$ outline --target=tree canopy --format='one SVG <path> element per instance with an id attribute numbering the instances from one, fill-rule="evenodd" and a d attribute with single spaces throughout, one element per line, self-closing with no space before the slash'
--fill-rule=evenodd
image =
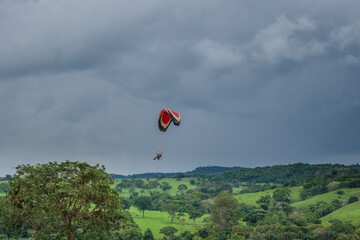
<path id="1" fill-rule="evenodd" d="M 49 228 L 55 233 L 66 236 L 69 239 L 73 239 L 82 233 L 77 230 L 80 228 L 90 236 L 108 236 L 110 230 L 113 224 L 122 218 L 121 206 L 120 203 L 121 199 L 116 191 L 110 188 L 110 184 L 114 181 L 105 171 L 104 167 L 92 166 L 86 163 L 74 162 L 66 161 L 61 163 L 51 162 L 34 166 L 28 165 L 21 165 L 17 167 L 17 171 L 10 183 L 10 189 L 7 196 L 10 203 L 12 212 L 18 216 L 35 230 L 35 239 L 38 234 L 44 227 Z"/>
<path id="2" fill-rule="evenodd" d="M 224 230 L 226 228 L 237 224 L 239 219 L 241 218 L 239 203 L 237 199 L 231 194 L 227 192 L 222 192 L 214 198 L 213 204 L 211 210 L 211 220 L 213 223 L 215 228 L 220 231 Z"/>

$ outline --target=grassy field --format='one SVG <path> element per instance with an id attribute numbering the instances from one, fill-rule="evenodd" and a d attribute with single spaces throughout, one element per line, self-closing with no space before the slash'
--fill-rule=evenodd
<path id="1" fill-rule="evenodd" d="M 195 225 L 193 220 L 188 219 L 188 216 L 181 217 L 185 220 L 185 225 L 181 226 L 179 223 L 179 219 L 175 219 L 172 224 L 169 216 L 166 212 L 154 211 L 145 211 L 145 218 L 142 217 L 142 213 L 134 207 L 131 207 L 129 211 L 135 221 L 139 226 L 143 233 L 149 228 L 152 232 L 155 238 L 163 237 L 163 235 L 159 233 L 160 229 L 166 226 L 172 226 L 178 229 L 177 235 L 184 231 L 189 231 L 194 232 L 198 230 L 204 224 L 202 221 L 206 216 L 196 219 Z"/>
<path id="2" fill-rule="evenodd" d="M 314 196 L 309 199 L 302 201 L 296 202 L 292 204 L 291 205 L 298 208 L 301 207 L 305 207 L 311 204 L 315 204 L 317 202 L 321 201 L 330 202 L 336 199 L 338 199 L 346 201 L 346 203 L 349 198 L 349 197 L 354 196 L 360 197 L 360 188 L 353 188 L 349 189 L 340 189 L 344 191 L 344 194 L 342 195 L 338 194 L 338 191 L 335 191 L 319 195 Z"/>
<path id="3" fill-rule="evenodd" d="M 250 205 L 256 205 L 256 201 L 260 199 L 261 195 L 262 196 L 270 195 L 272 197 L 274 190 L 268 190 L 264 191 L 255 193 L 249 193 L 236 195 L 236 196 L 239 200 L 240 203 L 244 203 Z M 300 197 L 299 195 L 302 188 L 303 187 L 292 187 L 291 189 L 290 187 L 291 193 L 290 198 L 291 202 L 296 202 L 300 201 Z"/>
<path id="4" fill-rule="evenodd" d="M 354 203 L 346 205 L 346 206 L 337 210 L 326 216 L 321 219 L 323 224 L 326 226 L 327 225 L 329 225 L 329 220 L 332 219 L 338 219 L 344 221 L 349 221 L 353 223 L 354 224 L 359 224 L 360 222 L 360 201 Z"/>
<path id="5" fill-rule="evenodd" d="M 244 189 L 244 187 L 234 187 L 233 189 L 233 193 L 236 194 L 240 192 L 240 191 Z"/>

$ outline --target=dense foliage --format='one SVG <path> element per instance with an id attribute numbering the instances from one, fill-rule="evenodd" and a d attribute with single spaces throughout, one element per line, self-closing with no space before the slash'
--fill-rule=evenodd
<path id="1" fill-rule="evenodd" d="M 238 184 L 242 182 L 257 183 L 274 183 L 287 184 L 291 186 L 297 186 L 302 185 L 306 178 L 310 176 L 322 176 L 336 172 L 339 176 L 349 171 L 349 168 L 343 165 L 337 164 L 334 165 L 330 164 L 323 164 L 313 165 L 301 163 L 295 163 L 297 164 L 285 165 L 280 165 L 264 167 L 248 168 L 238 169 L 231 171 L 227 171 L 222 173 L 209 175 L 201 175 L 195 174 L 201 177 L 207 179 L 211 182 L 226 182 L 234 184 Z"/>
<path id="2" fill-rule="evenodd" d="M 105 238 L 110 236 L 110 231 L 122 218 L 120 198 L 116 191 L 110 188 L 110 185 L 113 181 L 105 171 L 104 167 L 94 166 L 83 163 L 66 161 L 62 163 L 50 162 L 46 164 L 38 164 L 37 166 L 25 165 L 21 165 L 17 167 L 17 171 L 10 183 L 10 188 L 6 197 L 9 204 L 8 209 L 6 214 L 15 219 L 19 219 L 21 223 L 32 228 L 34 232 L 34 239 L 41 238 L 52 238 L 65 236 L 68 240 L 81 237 L 94 238 L 102 237 Z"/>

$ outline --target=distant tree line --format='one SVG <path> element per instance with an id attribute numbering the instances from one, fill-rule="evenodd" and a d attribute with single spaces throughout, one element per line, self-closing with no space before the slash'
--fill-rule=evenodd
<path id="1" fill-rule="evenodd" d="M 300 195 L 303 200 L 312 196 L 325 193 L 343 188 L 360 188 L 360 170 L 356 168 L 352 168 L 347 171 L 340 173 L 339 171 L 335 170 L 332 171 L 331 174 L 321 175 L 314 175 L 308 177 L 303 185 L 303 190 Z"/>
<path id="2" fill-rule="evenodd" d="M 282 165 L 278 165 L 265 167 L 247 168 L 228 171 L 221 173 L 208 175 L 204 174 L 194 174 L 195 177 L 199 177 L 204 178 L 212 182 L 220 182 L 218 181 L 228 182 L 234 184 L 241 184 L 242 182 L 257 183 L 270 183 L 287 184 L 290 186 L 299 186 L 303 184 L 306 178 L 313 175 L 322 176 L 330 174 L 334 171 L 341 175 L 349 171 L 352 169 L 344 165 L 336 164 L 315 164 L 313 165 L 301 163 L 295 163 L 297 164 Z"/>

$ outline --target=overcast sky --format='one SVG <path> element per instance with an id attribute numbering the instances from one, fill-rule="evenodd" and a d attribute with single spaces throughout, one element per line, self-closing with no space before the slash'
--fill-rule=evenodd
<path id="1" fill-rule="evenodd" d="M 0 0 L 0 176 L 14 172 L 17 165 L 69 160 L 104 165 L 109 173 L 128 174 L 147 172 L 165 172 L 188 171 L 200 166 L 212 165 L 254 167 L 300 162 L 353 164 L 360 162 L 360 0 L 275 0 L 271 1 L 233 0 Z M 180 127 L 170 126 L 166 133 L 159 133 L 157 119 L 160 110 L 167 107 L 179 112 L 183 118 Z M 161 161 L 151 160 L 159 149 L 165 153 Z"/>

